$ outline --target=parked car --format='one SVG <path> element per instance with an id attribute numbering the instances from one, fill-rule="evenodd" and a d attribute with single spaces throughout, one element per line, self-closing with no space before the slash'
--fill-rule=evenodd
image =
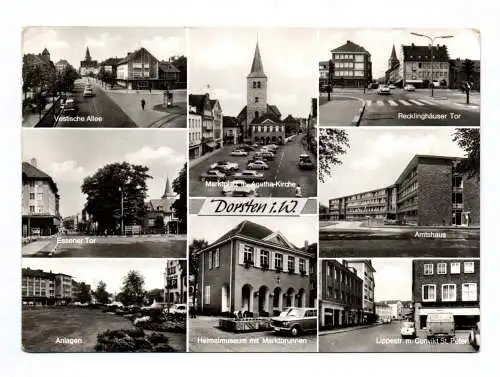
<path id="1" fill-rule="evenodd" d="M 408 338 L 416 338 L 416 333 L 415 322 L 405 321 L 401 323 L 400 334 L 403 339 Z"/>
<path id="2" fill-rule="evenodd" d="M 396 86 L 394 84 L 390 84 L 388 85 L 389 89 L 394 90 L 392 89 L 396 89 Z"/>
<path id="3" fill-rule="evenodd" d="M 247 156 L 248 154 L 249 153 L 245 151 L 240 149 L 236 149 L 238 150 L 234 150 L 231 152 L 231 156 Z"/>
<path id="4" fill-rule="evenodd" d="M 439 88 L 440 86 L 440 82 L 441 81 L 435 80 L 430 84 L 435 88 Z"/>
<path id="5" fill-rule="evenodd" d="M 274 160 L 275 154 L 270 151 L 265 151 L 261 153 L 263 159 L 267 161 Z"/>
<path id="6" fill-rule="evenodd" d="M 68 98 L 61 106 L 61 111 L 63 115 L 73 114 L 77 112 L 78 111 L 78 107 L 75 99 L 71 98 Z"/>
<path id="7" fill-rule="evenodd" d="M 264 174 L 251 170 L 245 170 L 241 172 L 239 172 L 234 174 L 234 178 L 239 180 L 243 180 L 246 182 L 259 182 L 264 181 Z"/>
<path id="8" fill-rule="evenodd" d="M 481 339 L 480 332 L 480 322 L 477 322 L 473 329 L 470 331 L 469 336 L 469 342 L 477 352 L 480 348 Z"/>
<path id="9" fill-rule="evenodd" d="M 248 184 L 243 180 L 234 180 L 227 183 L 223 188 L 223 193 L 224 195 L 241 196 L 245 197 L 248 196 L 257 196 L 257 192 L 255 188 Z"/>
<path id="10" fill-rule="evenodd" d="M 187 315 L 187 306 L 184 304 L 176 304 L 170 309 L 170 313 L 171 313 L 175 315 Z"/>
<path id="11" fill-rule="evenodd" d="M 407 91 L 415 91 L 415 87 L 412 84 L 408 84 L 404 86 L 404 90 Z"/>
<path id="12" fill-rule="evenodd" d="M 256 153 L 252 155 L 252 156 L 249 160 L 249 162 L 260 161 L 258 160 L 263 160 L 263 157 L 261 152 L 256 152 Z"/>
<path id="13" fill-rule="evenodd" d="M 301 169 L 310 170 L 314 169 L 314 164 L 312 158 L 307 154 L 302 154 L 299 156 L 299 160 L 297 164 L 300 170 Z"/>
<path id="14" fill-rule="evenodd" d="M 446 338 L 450 341 L 455 335 L 455 324 L 454 317 L 451 312 L 441 312 L 429 313 L 427 317 L 426 327 L 426 331 L 427 339 L 438 338 Z"/>
<path id="15" fill-rule="evenodd" d="M 237 170 L 240 168 L 239 167 L 238 163 L 231 162 L 226 160 L 227 161 L 218 161 L 210 165 L 210 169 L 221 170 L 219 171 L 225 172 L 229 172 L 233 170 Z"/>
<path id="16" fill-rule="evenodd" d="M 251 170 L 261 170 L 268 169 L 269 167 L 264 161 L 260 160 L 255 160 L 257 161 L 250 162 L 248 163 L 247 168 Z"/>
<path id="17" fill-rule="evenodd" d="M 378 89 L 377 90 L 377 94 L 382 95 L 390 95 L 391 93 L 391 89 L 386 85 L 380 85 Z"/>
<path id="18" fill-rule="evenodd" d="M 310 332 L 317 332 L 317 308 L 289 308 L 286 312 L 282 313 L 277 317 L 273 317 L 271 320 L 271 325 L 275 332 L 283 333 L 287 333 L 293 336 L 297 336 L 303 333 Z"/>
<path id="19" fill-rule="evenodd" d="M 225 179 L 226 175 L 226 174 L 214 169 L 210 170 L 209 170 L 201 175 L 200 179 L 202 180 L 200 181 L 221 181 Z"/>
<path id="20" fill-rule="evenodd" d="M 84 89 L 83 96 L 84 97 L 92 97 L 94 94 L 92 88 L 87 87 Z"/>

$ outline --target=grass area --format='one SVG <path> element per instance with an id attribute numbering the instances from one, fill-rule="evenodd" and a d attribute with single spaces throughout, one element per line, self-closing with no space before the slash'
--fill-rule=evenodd
<path id="1" fill-rule="evenodd" d="M 29 307 L 22 310 L 22 339 L 23 349 L 28 352 L 95 352 L 94 347 L 97 342 L 97 335 L 107 330 L 132 329 L 136 328 L 130 320 L 114 314 L 104 313 L 99 309 L 66 307 L 49 307 L 41 308 Z M 167 334 L 170 345 L 180 352 L 185 351 L 185 334 Z M 58 338 L 75 339 L 81 339 L 81 343 L 73 344 L 57 343 Z"/>

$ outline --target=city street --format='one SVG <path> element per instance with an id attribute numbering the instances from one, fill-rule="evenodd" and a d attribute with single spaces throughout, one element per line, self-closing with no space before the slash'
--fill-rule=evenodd
<path id="1" fill-rule="evenodd" d="M 81 127 L 85 128 L 104 127 L 110 128 L 137 127 L 135 123 L 125 113 L 98 85 L 92 84 L 94 93 L 93 97 L 84 98 L 83 95 L 84 88 L 87 83 L 87 78 L 76 80 L 73 95 L 78 106 L 78 112 L 70 116 L 75 116 L 82 117 L 82 120 L 74 121 L 63 121 L 61 117 L 54 127 Z"/>
<path id="2" fill-rule="evenodd" d="M 295 338 L 281 335 L 277 335 L 272 331 L 237 333 L 226 332 L 218 328 L 219 319 L 215 317 L 207 317 L 199 316 L 195 319 L 189 318 L 189 348 L 190 352 L 317 352 L 317 338 L 316 334 L 309 334 L 301 336 Z"/>
<path id="3" fill-rule="evenodd" d="M 390 95 L 380 95 L 374 90 L 367 90 L 364 94 L 362 89 L 341 91 L 332 94 L 331 101 L 320 106 L 319 111 L 320 126 L 327 127 L 356 125 L 361 126 L 429 126 L 480 127 L 480 96 L 477 92 L 470 95 L 470 103 L 466 105 L 466 95 L 460 91 L 441 89 L 434 90 L 434 96 L 431 97 L 430 89 L 418 89 L 414 92 L 407 92 L 401 89 L 393 89 Z M 360 109 L 364 105 L 361 118 L 359 118 Z M 326 93 L 321 93 L 322 97 L 328 96 Z"/>
<path id="4" fill-rule="evenodd" d="M 297 135 L 290 141 L 283 146 L 279 146 L 275 155 L 274 160 L 267 162 L 269 169 L 257 171 L 264 174 L 265 183 L 278 184 L 285 184 L 280 187 L 279 186 L 271 187 L 258 187 L 257 192 L 258 196 L 265 197 L 294 197 L 296 193 L 295 188 L 296 183 L 300 185 L 303 197 L 315 197 L 317 192 L 316 165 L 313 170 L 300 170 L 297 165 L 299 159 L 299 155 L 306 153 L 310 155 L 314 160 L 314 156 L 305 151 L 302 141 L 303 135 Z M 190 193 L 191 197 L 214 197 L 223 196 L 222 187 L 208 187 L 205 182 L 200 181 L 201 175 L 210 169 L 210 165 L 218 161 L 227 160 L 231 162 L 238 163 L 240 172 L 247 169 L 247 165 L 251 156 L 254 152 L 250 151 L 248 156 L 231 156 L 231 152 L 237 146 L 231 145 L 227 145 L 207 157 L 200 157 L 204 160 L 191 166 L 189 171 Z M 228 181 L 232 181 L 231 176 Z"/>
<path id="5" fill-rule="evenodd" d="M 88 236 L 76 235 L 74 236 L 55 237 L 50 240 L 36 241 L 27 245 L 22 247 L 22 257 L 93 257 L 112 258 L 116 257 L 123 258 L 186 258 L 186 235 L 171 235 L 129 236 L 127 237 L 115 236 L 106 237 L 102 236 Z"/>
<path id="6" fill-rule="evenodd" d="M 444 228 L 401 226 L 402 227 L 388 226 L 369 227 L 359 221 L 343 221 L 328 225 L 320 225 L 319 238 L 320 257 L 324 258 L 339 257 L 463 257 L 479 257 L 480 251 L 480 232 L 479 228 L 448 227 Z M 419 237 L 418 233 L 426 232 L 439 233 L 438 237 Z"/>
<path id="7" fill-rule="evenodd" d="M 450 342 L 443 340 L 428 341 L 422 331 L 419 338 L 413 339 L 402 339 L 400 335 L 400 321 L 394 321 L 390 324 L 384 324 L 367 327 L 362 326 L 358 328 L 341 329 L 336 331 L 326 331 L 319 334 L 319 351 L 324 352 L 428 352 L 432 353 L 447 352 L 465 353 L 466 352 L 476 352 L 468 342 L 468 331 L 464 330 L 457 330 L 455 338 Z"/>

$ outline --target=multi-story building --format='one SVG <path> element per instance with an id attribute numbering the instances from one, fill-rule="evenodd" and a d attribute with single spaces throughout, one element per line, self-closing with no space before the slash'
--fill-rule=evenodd
<path id="1" fill-rule="evenodd" d="M 85 59 L 80 62 L 80 67 L 79 71 L 82 76 L 88 76 L 97 75 L 99 72 L 99 65 L 97 61 L 98 60 L 92 60 L 89 50 L 88 46 L 86 49 Z"/>
<path id="2" fill-rule="evenodd" d="M 210 99 L 210 104 L 212 113 L 213 121 L 213 140 L 217 148 L 222 147 L 223 143 L 223 112 L 220 104 L 217 99 Z"/>
<path id="3" fill-rule="evenodd" d="M 117 84 L 130 89 L 167 89 L 173 87 L 179 80 L 180 71 L 172 64 L 167 62 L 161 62 L 147 50 L 142 47 L 135 51 L 127 53 L 127 56 L 119 61 L 116 68 L 117 76 Z"/>
<path id="4" fill-rule="evenodd" d="M 59 212 L 59 200 L 58 187 L 52 178 L 38 168 L 36 159 L 33 159 L 29 162 L 22 162 L 22 234 L 24 237 L 33 235 L 44 236 L 49 236 L 57 233 L 61 219 Z"/>
<path id="5" fill-rule="evenodd" d="M 354 268 L 358 277 L 362 279 L 363 283 L 362 303 L 363 319 L 364 321 L 369 323 L 374 320 L 375 308 L 375 304 L 374 297 L 375 287 L 374 272 L 376 272 L 372 265 L 371 260 L 348 260 L 346 266 Z"/>
<path id="6" fill-rule="evenodd" d="M 392 309 L 388 304 L 384 303 L 375 303 L 375 314 L 377 315 L 378 319 L 384 322 L 387 322 L 392 321 L 393 317 L 392 314 Z"/>
<path id="7" fill-rule="evenodd" d="M 199 145 L 193 144 L 193 156 L 201 151 L 201 155 L 212 151 L 221 146 L 222 130 L 222 112 L 218 112 L 216 103 L 212 103 L 207 92 L 201 95 L 197 94 L 189 94 L 189 124 L 194 126 L 193 132 L 199 132 L 201 121 L 201 142 Z M 221 133 L 217 133 L 218 139 L 215 136 L 215 131 L 216 127 Z M 216 126 L 215 114 L 218 117 Z M 197 140 L 200 135 L 196 135 Z M 218 123 L 220 116 L 220 124 Z"/>
<path id="8" fill-rule="evenodd" d="M 330 220 L 359 220 L 368 218 L 381 219 L 397 219 L 412 224 L 427 226 L 442 225 L 450 225 L 467 226 L 479 224 L 480 211 L 479 194 L 479 181 L 457 172 L 455 165 L 464 158 L 423 155 L 415 155 L 393 185 L 383 188 L 329 200 L 329 206 Z"/>
<path id="9" fill-rule="evenodd" d="M 362 304 L 363 298 L 363 280 L 358 276 L 354 267 L 349 267 L 346 261 L 341 262 L 334 260 L 322 259 L 319 282 L 319 322 L 321 328 L 332 328 L 360 324 L 363 322 Z"/>
<path id="10" fill-rule="evenodd" d="M 333 86 L 354 87 L 366 87 L 372 80 L 372 65 L 370 53 L 364 48 L 348 40 L 345 44 L 335 49 L 331 50 L 334 70 L 332 81 Z"/>
<path id="11" fill-rule="evenodd" d="M 173 207 L 173 205 L 179 197 L 172 189 L 171 187 L 169 178 L 167 177 L 164 193 L 160 199 L 150 199 L 145 203 L 146 211 L 143 224 L 143 229 L 145 233 L 170 233 L 174 234 L 179 233 L 179 220 Z"/>
<path id="12" fill-rule="evenodd" d="M 56 72 L 59 74 L 60 74 L 64 73 L 67 68 L 71 66 L 70 65 L 68 61 L 64 59 L 62 59 L 55 63 Z"/>
<path id="13" fill-rule="evenodd" d="M 45 272 L 41 270 L 33 270 L 29 268 L 22 268 L 22 298 L 23 302 L 29 302 L 45 304 L 68 303 L 73 299 L 73 280 L 71 276 L 60 273 Z"/>
<path id="14" fill-rule="evenodd" d="M 473 325 L 479 320 L 480 312 L 480 259 L 469 259 L 443 260 L 433 259 L 429 260 L 415 259 L 412 266 L 412 284 L 414 315 L 417 329 L 422 329 L 426 327 L 427 315 L 441 311 L 450 312 L 454 315 L 456 328 L 465 328 Z"/>
<path id="15" fill-rule="evenodd" d="M 462 60 L 458 58 L 450 61 L 449 80 L 449 87 L 452 89 L 458 89 L 462 88 L 463 84 L 466 82 L 472 83 L 472 90 L 480 91 L 480 60 L 472 60 L 466 59 Z"/>
<path id="16" fill-rule="evenodd" d="M 99 77 L 105 81 L 115 82 L 113 81 L 116 80 L 117 74 L 117 68 L 118 62 L 122 60 L 122 58 L 114 57 L 116 58 L 109 58 L 100 63 L 99 73 Z"/>
<path id="17" fill-rule="evenodd" d="M 400 74 L 403 80 L 403 85 L 411 84 L 419 88 L 429 87 L 430 82 L 438 82 L 440 86 L 448 86 L 449 74 L 449 57 L 446 45 L 426 46 L 418 46 L 412 44 L 407 46 L 402 45 L 402 49 L 400 69 Z"/>
<path id="18" fill-rule="evenodd" d="M 172 304 L 187 304 L 187 273 L 186 260 L 172 259 L 167 259 L 167 263 L 164 274 L 164 302 Z"/>
<path id="19" fill-rule="evenodd" d="M 383 303 L 387 304 L 391 309 L 391 311 L 392 319 L 401 319 L 403 316 L 403 304 L 401 301 L 397 300 L 392 300 L 388 301 L 384 301 Z"/>
<path id="20" fill-rule="evenodd" d="M 190 160 L 198 158 L 202 155 L 202 151 L 203 115 L 201 112 L 202 109 L 198 110 L 198 108 L 192 103 L 196 101 L 194 101 L 192 95 L 189 95 L 189 112 L 188 116 L 189 128 L 189 158 Z"/>
<path id="21" fill-rule="evenodd" d="M 41 54 L 25 54 L 23 57 L 23 90 L 26 94 L 30 90 L 36 92 L 38 92 L 51 89 L 55 82 L 56 72 L 55 64 L 51 61 L 49 52 L 46 47 Z"/>
<path id="22" fill-rule="evenodd" d="M 280 312 L 287 307 L 307 307 L 310 302 L 310 262 L 317 256 L 312 256 L 307 250 L 298 248 L 291 243 L 279 232 L 249 221 L 243 221 L 198 253 L 200 266 L 198 279 L 201 295 L 199 305 L 201 312 L 209 314 L 218 314 L 240 310 L 251 312 L 256 316 L 269 316 Z"/>
<path id="23" fill-rule="evenodd" d="M 223 116 L 223 138 L 224 144 L 237 144 L 242 141 L 241 138 L 240 126 L 236 117 L 227 116 Z"/>
<path id="24" fill-rule="evenodd" d="M 319 87 L 321 88 L 329 84 L 329 61 L 320 61 L 319 64 Z"/>
<path id="25" fill-rule="evenodd" d="M 283 122 L 285 126 L 285 137 L 288 137 L 297 133 L 300 129 L 301 122 L 300 119 L 298 119 L 294 118 L 290 113 L 283 121 Z"/>
<path id="26" fill-rule="evenodd" d="M 283 144 L 285 137 L 285 127 L 281 120 L 281 114 L 277 107 L 273 105 L 269 105 L 267 101 L 267 94 L 268 78 L 264 71 L 262 61 L 258 44 L 257 43 L 250 72 L 247 78 L 247 104 L 240 112 L 237 117 L 238 121 L 242 127 L 244 142 L 267 144 L 274 143 Z"/>

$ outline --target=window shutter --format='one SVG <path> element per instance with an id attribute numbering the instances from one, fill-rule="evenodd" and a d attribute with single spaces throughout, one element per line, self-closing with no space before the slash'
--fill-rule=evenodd
<path id="1" fill-rule="evenodd" d="M 305 266 L 306 276 L 309 276 L 309 259 L 305 259 Z"/>
<path id="2" fill-rule="evenodd" d="M 275 267 L 275 252 L 273 251 L 271 251 L 269 256 L 270 258 L 269 267 L 270 265 L 269 269 L 273 269 L 274 271 Z"/>
<path id="3" fill-rule="evenodd" d="M 289 256 L 285 254 L 283 254 L 283 271 L 286 272 L 288 271 L 288 258 Z"/>
<path id="4" fill-rule="evenodd" d="M 210 251 L 208 253 L 208 268 L 211 269 L 212 269 L 213 265 L 212 267 L 212 256 L 213 254 L 212 253 L 214 252 Z"/>
<path id="5" fill-rule="evenodd" d="M 256 267 L 260 267 L 260 249 L 258 248 L 254 248 L 254 266 Z"/>
<path id="6" fill-rule="evenodd" d="M 240 243 L 239 246 L 239 264 L 244 264 L 244 244 Z"/>

